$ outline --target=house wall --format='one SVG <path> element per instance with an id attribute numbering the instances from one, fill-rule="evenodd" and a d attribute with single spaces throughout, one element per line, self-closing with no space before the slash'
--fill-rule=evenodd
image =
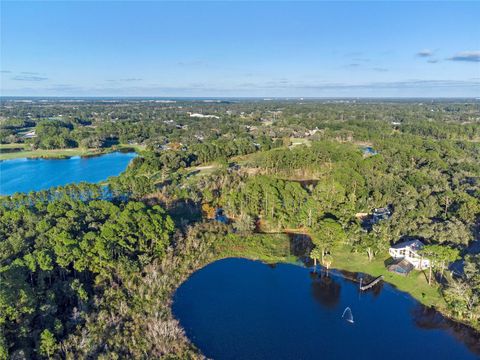
<path id="1" fill-rule="evenodd" d="M 415 252 L 410 249 L 410 246 L 405 248 L 399 248 L 401 249 L 393 248 L 389 248 L 389 254 L 395 259 L 399 259 L 404 258 L 412 264 L 416 269 L 420 270 L 427 269 L 430 265 L 430 260 L 420 256 Z"/>
<path id="2" fill-rule="evenodd" d="M 428 268 L 430 264 L 430 261 L 427 259 L 423 259 L 420 257 L 413 257 L 407 256 L 406 259 L 415 266 L 416 269 L 423 270 Z"/>

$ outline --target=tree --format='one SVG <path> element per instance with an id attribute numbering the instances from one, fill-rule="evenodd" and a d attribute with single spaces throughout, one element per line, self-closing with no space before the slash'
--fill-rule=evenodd
<path id="1" fill-rule="evenodd" d="M 213 207 L 208 203 L 203 203 L 202 206 L 202 211 L 204 216 L 208 219 L 213 219 L 215 216 L 215 208 Z"/>
<path id="2" fill-rule="evenodd" d="M 334 247 L 344 244 L 346 241 L 346 234 L 342 227 L 339 223 L 332 219 L 327 219 L 320 221 L 312 237 L 312 240 L 315 246 L 319 248 L 321 252 L 321 259 L 323 264 L 326 253 L 332 251 Z"/>
<path id="3" fill-rule="evenodd" d="M 458 217 L 464 222 L 468 224 L 469 223 L 473 223 L 480 214 L 480 201 L 473 197 L 465 193 L 461 193 L 460 198 L 460 205 L 457 212 Z"/>
<path id="4" fill-rule="evenodd" d="M 455 311 L 461 310 L 465 313 L 461 314 L 473 322 L 478 321 L 480 317 L 480 254 L 468 255 L 465 257 L 464 274 L 460 279 L 452 281 L 447 288 L 446 292 L 447 301 Z"/>
<path id="5" fill-rule="evenodd" d="M 46 121 L 43 121 L 38 124 L 35 129 L 37 137 L 34 140 L 35 145 L 43 149 L 52 149 L 61 148 L 74 147 L 78 144 L 73 139 L 70 132 L 72 128 L 72 124 L 70 123 L 58 120 L 50 120 Z"/>
<path id="6" fill-rule="evenodd" d="M 324 178 L 318 182 L 314 189 L 312 194 L 313 198 L 319 202 L 321 207 L 324 212 L 338 213 L 341 208 L 341 206 L 346 200 L 346 194 L 345 190 L 342 185 L 330 178 Z"/>
<path id="7" fill-rule="evenodd" d="M 465 264 L 464 268 L 465 276 L 472 288 L 476 289 L 480 293 L 480 254 L 472 255 L 470 254 L 465 257 Z"/>
<path id="8" fill-rule="evenodd" d="M 322 258 L 322 254 L 320 250 L 316 247 L 310 251 L 310 256 L 314 261 L 314 272 L 316 272 L 317 261 L 321 259 Z"/>
<path id="9" fill-rule="evenodd" d="M 6 340 L 1 327 L 0 328 L 0 360 L 7 360 L 8 358 L 8 349 Z"/>
<path id="10" fill-rule="evenodd" d="M 40 340 L 39 351 L 41 355 L 45 356 L 50 359 L 58 348 L 55 337 L 54 336 L 48 329 L 46 329 L 41 333 L 40 338 Z"/>
<path id="11" fill-rule="evenodd" d="M 330 255 L 328 254 L 324 256 L 324 258 L 323 262 L 327 270 L 327 273 L 329 269 L 333 262 L 333 257 Z"/>
<path id="12" fill-rule="evenodd" d="M 447 188 L 442 195 L 442 202 L 444 206 L 444 218 L 447 219 L 448 210 L 452 202 L 452 199 L 454 195 L 452 191 L 448 188 Z"/>
<path id="13" fill-rule="evenodd" d="M 255 222 L 252 217 L 247 214 L 241 214 L 238 219 L 237 218 L 233 226 L 238 232 L 244 233 L 247 233 L 252 232 L 255 228 Z"/>
<path id="14" fill-rule="evenodd" d="M 480 295 L 478 291 L 477 292 L 471 287 L 466 278 L 462 278 L 460 279 L 451 279 L 447 287 L 444 292 L 446 302 L 455 314 L 462 319 L 468 318 L 473 321 L 475 317 L 478 319 L 480 311 Z"/>
<path id="15" fill-rule="evenodd" d="M 380 245 L 379 247 L 379 242 L 374 233 L 362 233 L 364 234 L 360 234 L 360 240 L 354 244 L 355 248 L 360 249 L 358 250 L 366 252 L 369 261 L 371 262 L 375 256 L 382 247 Z"/>
<path id="16" fill-rule="evenodd" d="M 442 277 L 445 269 L 452 262 L 460 258 L 458 249 L 455 249 L 445 245 L 428 245 L 423 248 L 420 252 L 420 254 L 426 257 L 429 261 L 429 276 L 428 281 L 431 286 L 432 280 L 432 269 L 439 270 Z"/>
<path id="17" fill-rule="evenodd" d="M 80 145 L 81 147 L 86 149 L 91 148 L 97 149 L 101 148 L 104 144 L 104 140 L 102 139 L 97 135 L 92 135 L 85 138 L 84 138 L 80 141 Z"/>

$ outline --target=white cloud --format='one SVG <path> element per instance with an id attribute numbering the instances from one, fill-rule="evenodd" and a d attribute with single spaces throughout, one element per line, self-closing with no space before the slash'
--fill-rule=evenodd
<path id="1" fill-rule="evenodd" d="M 480 62 L 480 51 L 462 51 L 447 59 L 453 61 L 474 62 Z"/>

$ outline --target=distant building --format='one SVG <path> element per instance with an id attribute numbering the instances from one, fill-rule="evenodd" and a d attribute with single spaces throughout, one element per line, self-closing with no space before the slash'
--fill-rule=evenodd
<path id="1" fill-rule="evenodd" d="M 220 117 L 215 115 L 206 115 L 198 113 L 189 113 L 190 118 L 191 117 L 202 118 L 211 118 L 220 119 Z"/>
<path id="2" fill-rule="evenodd" d="M 319 127 L 316 127 L 316 128 L 312 130 L 307 130 L 309 131 L 305 132 L 305 136 L 312 136 L 314 135 L 319 131 L 321 130 L 317 128 Z"/>
<path id="3" fill-rule="evenodd" d="M 225 214 L 223 209 L 221 208 L 217 208 L 215 212 L 215 220 L 224 224 L 228 224 L 229 221 L 227 216 Z"/>
<path id="4" fill-rule="evenodd" d="M 375 224 L 379 222 L 380 221 L 389 219 L 392 213 L 389 207 L 384 207 L 382 208 L 375 208 L 373 212 L 372 213 L 372 222 Z"/>
<path id="5" fill-rule="evenodd" d="M 425 246 L 419 239 L 415 239 L 395 244 L 389 249 L 389 253 L 392 258 L 396 260 L 404 260 L 411 264 L 415 269 L 420 270 L 427 269 L 430 265 L 430 260 L 420 255 L 419 252 Z M 399 262 L 397 265 L 401 263 Z"/>
<path id="6" fill-rule="evenodd" d="M 361 221 L 361 225 L 364 230 L 368 232 L 372 230 L 374 225 L 382 221 L 387 220 L 392 216 L 392 211 L 393 207 L 391 205 L 381 208 L 376 208 L 370 213 L 357 213 L 355 216 Z"/>
<path id="7" fill-rule="evenodd" d="M 31 130 L 33 131 L 30 131 L 23 135 L 23 136 L 25 139 L 34 138 L 36 137 L 36 133 L 35 130 Z"/>
<path id="8" fill-rule="evenodd" d="M 373 156 L 378 154 L 378 152 L 374 149 L 372 147 L 366 146 L 368 147 L 363 147 L 362 150 L 364 156 Z"/>

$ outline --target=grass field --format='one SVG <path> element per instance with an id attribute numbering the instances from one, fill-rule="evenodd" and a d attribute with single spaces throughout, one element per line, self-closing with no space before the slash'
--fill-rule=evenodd
<path id="1" fill-rule="evenodd" d="M 304 146 L 310 147 L 311 146 L 311 142 L 309 139 L 303 138 L 297 138 L 291 137 L 290 140 L 291 143 L 290 148 L 301 145 L 306 145 Z"/>
<path id="2" fill-rule="evenodd" d="M 219 258 L 240 257 L 255 260 L 260 260 L 267 263 L 275 263 L 280 262 L 293 263 L 297 262 L 297 258 L 290 254 L 290 246 L 289 237 L 284 234 L 255 234 L 249 235 L 229 234 L 223 243 L 219 245 L 216 249 Z"/>
<path id="3" fill-rule="evenodd" d="M 380 255 L 370 263 L 368 260 L 366 254 L 352 253 L 349 247 L 345 247 L 337 250 L 333 254 L 333 262 L 331 267 L 354 272 L 361 272 L 375 276 L 383 275 L 385 281 L 393 285 L 400 290 L 408 293 L 422 303 L 428 306 L 434 306 L 438 309 L 444 309 L 446 305 L 438 286 L 434 285 L 432 286 L 428 285 L 427 276 L 424 272 L 414 270 L 406 277 L 389 272 L 385 266 L 384 261 L 389 258 L 388 254 Z"/>
<path id="4" fill-rule="evenodd" d="M 111 148 L 101 149 L 89 149 L 77 148 L 65 149 L 43 150 L 42 149 L 30 150 L 26 144 L 0 144 L 0 160 L 6 160 L 20 158 L 51 158 L 55 159 L 64 158 L 75 156 L 82 156 L 97 155 L 127 148 L 132 148 L 137 151 L 145 149 L 144 147 L 139 145 L 119 145 Z M 1 149 L 13 149 L 16 148 L 22 148 L 22 151 L 10 152 L 5 152 Z"/>

